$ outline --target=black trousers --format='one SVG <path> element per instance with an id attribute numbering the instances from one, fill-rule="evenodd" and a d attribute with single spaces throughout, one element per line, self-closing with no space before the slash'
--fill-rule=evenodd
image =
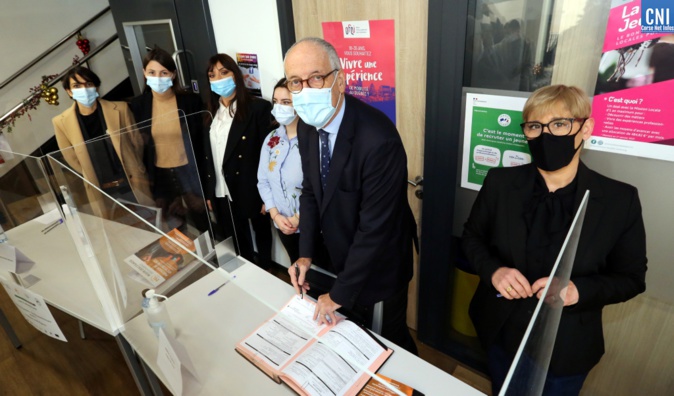
<path id="1" fill-rule="evenodd" d="M 271 268 L 271 245 L 272 241 L 271 226 L 270 220 L 268 215 L 257 214 L 249 218 L 245 215 L 243 210 L 233 201 L 230 201 L 226 198 L 216 198 L 211 202 L 217 219 L 219 232 L 226 238 L 230 236 L 234 237 L 237 253 L 249 261 L 254 263 L 266 270 Z M 257 255 L 254 250 L 253 237 L 257 246 Z M 251 224 L 255 235 L 251 235 Z"/>
<path id="2" fill-rule="evenodd" d="M 296 233 L 289 235 L 284 234 L 280 229 L 277 229 L 278 236 L 282 243 L 290 259 L 291 264 L 298 260 L 299 256 L 299 233 Z"/>

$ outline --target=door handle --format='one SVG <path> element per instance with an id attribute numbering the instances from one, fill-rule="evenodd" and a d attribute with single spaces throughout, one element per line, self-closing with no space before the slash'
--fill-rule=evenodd
<path id="1" fill-rule="evenodd" d="M 193 55 L 191 51 L 189 50 L 176 50 L 172 55 L 173 60 L 176 64 L 178 76 L 180 87 L 182 89 L 186 87 L 186 82 L 183 71 L 183 67 L 178 56 L 182 53 Z M 187 60 L 186 56 L 184 60 Z"/>
<path id="2" fill-rule="evenodd" d="M 424 180 L 423 176 L 418 175 L 414 180 L 412 180 L 408 179 L 408 184 L 416 188 L 415 192 L 415 196 L 419 199 L 423 199 L 423 184 Z"/>

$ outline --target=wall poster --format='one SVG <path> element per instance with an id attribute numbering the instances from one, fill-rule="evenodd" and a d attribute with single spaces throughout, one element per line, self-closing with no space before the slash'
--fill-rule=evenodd
<path id="1" fill-rule="evenodd" d="M 322 26 L 324 39 L 334 46 L 339 56 L 346 80 L 346 93 L 358 98 L 382 111 L 395 123 L 396 119 L 395 90 L 395 39 L 394 20 L 371 20 L 365 21 L 323 22 Z"/>
<path id="2" fill-rule="evenodd" d="M 531 162 L 531 157 L 526 139 L 519 125 L 523 122 L 522 111 L 527 98 L 471 93 L 466 93 L 466 99 L 463 153 L 461 172 L 461 187 L 476 190 L 480 190 L 488 170 L 494 167 L 512 167 L 526 164 Z"/>
<path id="3" fill-rule="evenodd" d="M 586 143 L 586 148 L 603 151 L 670 161 L 674 161 L 674 110 L 669 94 L 674 91 L 674 33 L 650 33 L 659 31 L 651 28 L 642 31 L 641 21 L 652 21 L 654 13 L 646 13 L 648 4 L 654 1 L 642 0 L 635 0 L 614 7 L 610 11 L 593 101 L 593 116 L 596 122 L 593 135 Z M 670 5 L 670 14 L 674 19 L 674 6 Z"/>
<path id="4" fill-rule="evenodd" d="M 257 54 L 236 53 L 237 63 L 242 73 L 246 87 L 252 95 L 262 97 L 260 81 L 260 73 L 258 63 Z"/>

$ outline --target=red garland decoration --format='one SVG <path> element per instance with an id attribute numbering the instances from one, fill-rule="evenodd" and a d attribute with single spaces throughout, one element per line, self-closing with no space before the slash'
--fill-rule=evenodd
<path id="1" fill-rule="evenodd" d="M 49 82 L 59 75 L 53 74 L 55 75 L 42 76 L 42 83 L 29 89 L 31 96 L 23 102 L 24 105 L 13 113 L 8 117 L 0 122 L 0 133 L 3 133 L 6 127 L 8 133 L 11 133 L 17 119 L 24 115 L 26 115 L 32 122 L 29 111 L 37 109 L 41 98 L 44 98 L 47 104 L 58 105 L 58 89 L 54 87 L 47 87 Z"/>
<path id="2" fill-rule="evenodd" d="M 89 40 L 85 38 L 80 34 L 79 33 L 77 37 L 78 39 L 76 43 L 78 47 L 84 55 L 88 54 L 90 50 L 90 44 Z"/>

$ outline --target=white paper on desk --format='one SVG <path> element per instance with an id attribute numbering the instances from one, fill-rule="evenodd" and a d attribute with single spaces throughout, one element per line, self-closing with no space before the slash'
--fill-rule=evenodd
<path id="1" fill-rule="evenodd" d="M 182 378 L 181 367 L 184 367 L 195 379 L 199 380 L 197 373 L 189 356 L 183 345 L 175 339 L 165 334 L 162 328 L 159 332 L 159 340 L 157 360 L 158 365 L 171 386 L 175 394 L 182 394 Z"/>
<path id="2" fill-rule="evenodd" d="M 18 274 L 29 271 L 35 263 L 24 254 L 9 243 L 5 242 L 0 244 L 0 269 Z"/>
<path id="3" fill-rule="evenodd" d="M 61 341 L 68 342 L 48 308 L 47 304 L 41 296 L 30 291 L 16 284 L 12 284 L 4 279 L 0 279 L 0 281 L 16 306 L 28 322 L 39 331 L 51 337 Z"/>

